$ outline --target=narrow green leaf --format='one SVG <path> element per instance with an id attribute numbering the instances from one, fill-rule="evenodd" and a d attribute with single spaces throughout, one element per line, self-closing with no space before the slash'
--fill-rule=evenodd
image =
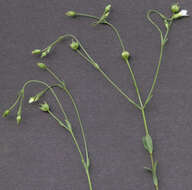
<path id="1" fill-rule="evenodd" d="M 157 171 L 157 167 L 158 161 L 156 161 L 153 166 L 152 170 L 153 180 L 155 186 L 158 186 L 158 178 L 156 173 Z"/>
<path id="2" fill-rule="evenodd" d="M 144 167 L 145 170 L 152 173 L 152 169 L 148 167 Z"/>
<path id="3" fill-rule="evenodd" d="M 145 137 L 146 136 L 142 137 L 142 141 L 145 149 L 148 150 L 148 148 L 146 142 Z"/>
<path id="4" fill-rule="evenodd" d="M 150 135 L 147 135 L 142 138 L 142 139 L 144 146 L 145 150 L 146 149 L 151 155 L 153 151 L 153 146 L 152 139 Z"/>

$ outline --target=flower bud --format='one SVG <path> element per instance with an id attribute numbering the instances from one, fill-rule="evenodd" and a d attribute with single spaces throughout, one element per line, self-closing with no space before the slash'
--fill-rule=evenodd
<path id="1" fill-rule="evenodd" d="M 73 17 L 77 16 L 76 15 L 76 12 L 72 11 L 68 11 L 67 13 L 66 11 L 66 16 Z"/>
<path id="2" fill-rule="evenodd" d="M 44 50 L 43 51 L 41 55 L 41 58 L 43 58 L 49 54 L 51 50 L 51 48 L 53 47 L 49 46 Z"/>
<path id="3" fill-rule="evenodd" d="M 110 4 L 105 7 L 105 12 L 109 12 L 111 8 L 111 5 Z"/>
<path id="4" fill-rule="evenodd" d="M 166 20 L 164 20 L 165 27 L 168 29 L 169 27 L 170 26 L 168 21 Z"/>
<path id="5" fill-rule="evenodd" d="M 40 49 L 36 49 L 32 51 L 32 54 L 34 55 L 38 55 L 42 52 L 41 51 Z"/>
<path id="6" fill-rule="evenodd" d="M 21 120 L 21 115 L 17 115 L 16 119 L 18 126 L 20 124 Z"/>
<path id="7" fill-rule="evenodd" d="M 38 67 L 42 69 L 46 69 L 48 67 L 43 63 L 38 62 L 37 65 Z"/>
<path id="8" fill-rule="evenodd" d="M 174 4 L 171 6 L 171 9 L 172 13 L 178 13 L 180 10 L 180 5 L 179 7 L 178 3 Z"/>
<path id="9" fill-rule="evenodd" d="M 71 44 L 70 45 L 70 46 L 73 50 L 77 50 L 79 47 L 79 43 L 74 41 L 73 40 Z"/>
<path id="10" fill-rule="evenodd" d="M 43 53 L 42 51 L 41 58 L 44 58 L 47 54 L 47 52 L 45 50 Z"/>
<path id="11" fill-rule="evenodd" d="M 28 101 L 29 104 L 33 103 L 34 101 L 35 103 L 35 97 L 30 97 Z"/>
<path id="12" fill-rule="evenodd" d="M 127 51 L 123 51 L 121 55 L 123 59 L 128 59 L 130 57 L 130 53 Z"/>
<path id="13" fill-rule="evenodd" d="M 40 105 L 40 109 L 45 112 L 48 112 L 49 110 L 49 106 L 47 102 L 44 102 L 44 103 Z"/>
<path id="14" fill-rule="evenodd" d="M 105 13 L 103 18 L 106 19 L 109 15 L 111 13 L 108 12 L 106 13 Z"/>
<path id="15" fill-rule="evenodd" d="M 2 115 L 2 117 L 7 117 L 9 115 L 10 111 L 10 110 L 7 109 L 7 111 L 6 109 Z"/>
<path id="16" fill-rule="evenodd" d="M 24 89 L 23 87 L 20 91 L 20 95 L 22 95 L 23 97 L 24 93 Z"/>

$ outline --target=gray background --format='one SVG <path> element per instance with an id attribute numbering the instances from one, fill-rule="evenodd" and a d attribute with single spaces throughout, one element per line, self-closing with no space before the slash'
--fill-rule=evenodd
<path id="1" fill-rule="evenodd" d="M 93 28 L 90 24 L 92 20 L 84 18 L 70 19 L 63 14 L 70 9 L 97 15 L 101 14 L 106 4 L 111 3 L 113 8 L 109 20 L 118 28 L 127 48 L 132 53 L 131 63 L 142 93 L 142 98 L 145 98 L 152 82 L 153 75 L 159 55 L 159 34 L 147 20 L 145 16 L 147 10 L 152 8 L 162 10 L 165 14 L 170 15 L 169 5 L 174 1 L 162 0 L 157 1 L 151 0 L 92 1 L 88 0 L 35 0 L 31 1 L 21 0 L 8 0 L 0 2 L 0 87 L 1 91 L 0 106 L 1 113 L 15 100 L 16 94 L 26 80 L 33 79 L 39 79 L 49 82 L 54 83 L 53 79 L 46 73 L 37 68 L 35 63 L 39 61 L 39 58 L 31 55 L 31 51 L 36 48 L 43 48 L 63 33 L 73 33 L 79 38 L 88 51 L 100 65 L 131 97 L 135 97 L 135 91 L 132 86 L 128 69 L 120 57 L 121 50 L 116 37 L 110 29 L 101 25 Z M 94 190 L 101 190 L 117 189 L 126 190 L 146 190 L 153 189 L 151 175 L 143 170 L 143 166 L 149 166 L 149 160 L 142 144 L 141 139 L 144 134 L 143 122 L 140 113 L 109 85 L 99 73 L 68 47 L 70 41 L 66 41 L 57 46 L 50 56 L 44 60 L 67 84 L 77 102 L 85 128 L 91 159 L 91 174 Z M 69 190 L 73 189 L 88 190 L 87 180 L 78 155 L 71 138 L 64 129 L 60 127 L 46 114 L 41 112 L 36 105 L 27 105 L 27 98 L 42 88 L 36 85 L 31 85 L 26 92 L 26 96 L 22 123 L 19 127 L 16 125 L 15 116 L 16 111 L 12 112 L 8 118 L 0 120 L 0 190 Z M 173 25 L 166 48 L 155 94 L 147 110 L 147 118 L 154 141 L 155 151 L 155 157 L 160 161 L 158 173 L 160 181 L 160 189 L 191 190 L 192 182 L 192 137 L 192 108 L 192 53 L 192 21 L 190 16 L 189 18 L 179 20 Z M 76 119 L 70 102 L 61 92 L 57 90 L 72 121 L 74 129 L 79 141 L 81 140 L 78 123 Z M 183 7 L 192 12 L 191 0 L 181 1 Z M 51 105 L 53 110 L 58 110 L 50 94 L 45 98 Z"/>

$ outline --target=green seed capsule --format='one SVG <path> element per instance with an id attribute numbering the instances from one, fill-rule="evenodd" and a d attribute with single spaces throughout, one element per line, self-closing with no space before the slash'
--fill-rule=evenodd
<path id="1" fill-rule="evenodd" d="M 79 43 L 74 41 L 73 40 L 71 44 L 70 45 L 70 46 L 73 50 L 77 50 L 79 47 Z"/>
<path id="2" fill-rule="evenodd" d="M 37 66 L 42 69 L 46 69 L 48 67 L 43 63 L 39 63 L 41 62 L 37 63 Z"/>
<path id="3" fill-rule="evenodd" d="M 127 51 L 123 51 L 121 55 L 123 59 L 128 59 L 130 57 L 130 53 Z"/>
<path id="4" fill-rule="evenodd" d="M 5 110 L 2 116 L 3 117 L 7 117 L 9 115 L 10 111 L 11 110 Z"/>
<path id="5" fill-rule="evenodd" d="M 111 5 L 110 4 L 105 7 L 105 12 L 109 12 L 111 8 Z"/>
<path id="6" fill-rule="evenodd" d="M 32 51 L 33 56 L 34 55 L 38 55 L 41 54 L 41 50 L 40 49 L 36 49 Z"/>
<path id="7" fill-rule="evenodd" d="M 75 15 L 77 14 L 73 11 L 68 11 L 67 13 L 66 11 L 66 16 L 73 17 L 77 16 Z"/>
<path id="8" fill-rule="evenodd" d="M 17 115 L 16 120 L 18 125 L 19 123 L 20 125 L 21 119 L 21 115 Z"/>
<path id="9" fill-rule="evenodd" d="M 171 7 L 172 14 L 173 13 L 178 13 L 180 10 L 180 6 L 176 3 L 177 4 L 173 4 Z"/>
<path id="10" fill-rule="evenodd" d="M 40 105 L 40 109 L 45 112 L 48 112 L 49 110 L 49 106 L 47 102 L 44 102 L 44 103 Z"/>
<path id="11" fill-rule="evenodd" d="M 44 58 L 47 54 L 46 50 L 45 52 L 42 52 L 41 57 L 42 58 Z"/>

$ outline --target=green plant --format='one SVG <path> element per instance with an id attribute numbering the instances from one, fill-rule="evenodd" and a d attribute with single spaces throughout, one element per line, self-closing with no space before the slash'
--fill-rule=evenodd
<path id="1" fill-rule="evenodd" d="M 151 172 L 153 178 L 153 182 L 156 190 L 159 189 L 157 173 L 157 166 L 158 162 L 154 160 L 153 154 L 154 150 L 152 138 L 150 135 L 148 125 L 146 120 L 145 109 L 147 105 L 150 101 L 153 95 L 154 90 L 157 80 L 162 59 L 164 48 L 169 38 L 167 38 L 173 22 L 177 19 L 188 16 L 187 10 L 180 10 L 180 6 L 178 4 L 172 4 L 171 9 L 172 14 L 170 18 L 166 16 L 157 10 L 149 10 L 147 13 L 147 18 L 152 25 L 159 31 L 160 35 L 160 54 L 158 64 L 156 70 L 151 88 L 145 101 L 142 101 L 139 88 L 136 81 L 134 73 L 129 62 L 130 53 L 126 49 L 118 30 L 115 26 L 106 20 L 110 13 L 111 5 L 106 6 L 102 15 L 102 16 L 98 17 L 93 15 L 88 14 L 80 13 L 73 11 L 73 17 L 81 16 L 97 20 L 94 24 L 103 24 L 108 26 L 114 31 L 117 36 L 118 40 L 119 40 L 122 51 L 121 55 L 124 61 L 127 65 L 131 75 L 138 99 L 139 104 L 135 102 L 124 94 L 120 88 L 108 77 L 100 67 L 97 67 L 97 70 L 130 102 L 140 111 L 143 119 L 145 132 L 145 136 L 142 139 L 144 147 L 147 151 L 149 155 L 151 162 L 151 168 L 145 166 L 144 168 Z M 163 20 L 166 31 L 164 34 L 162 30 L 155 21 L 152 20 L 151 15 L 156 14 Z M 77 49 L 77 53 L 90 63 L 93 64 L 97 64 L 82 46 L 82 50 L 85 55 L 84 55 Z M 65 15 L 70 16 L 68 11 Z"/>
<path id="2" fill-rule="evenodd" d="M 145 111 L 146 107 L 150 101 L 154 93 L 154 89 L 156 84 L 162 59 L 164 48 L 169 38 L 167 38 L 173 22 L 177 19 L 188 16 L 187 10 L 180 10 L 180 7 L 177 3 L 171 6 L 172 15 L 169 18 L 157 10 L 149 10 L 147 13 L 147 18 L 152 25 L 157 29 L 160 34 L 160 54 L 159 59 L 153 81 L 152 85 L 146 98 L 144 101 L 142 100 L 139 88 L 136 81 L 135 75 L 132 69 L 129 61 L 130 53 L 126 49 L 122 39 L 118 30 L 114 25 L 107 21 L 109 15 L 111 10 L 111 5 L 107 5 L 104 10 L 103 14 L 99 17 L 93 15 L 75 12 L 76 11 L 68 11 L 66 15 L 74 18 L 80 16 L 90 18 L 97 21 L 92 24 L 95 25 L 102 24 L 110 27 L 115 33 L 120 43 L 121 49 L 122 49 L 120 54 L 122 58 L 128 67 L 135 89 L 138 100 L 138 102 L 133 101 L 113 80 L 109 77 L 95 60 L 91 57 L 87 51 L 80 42 L 74 35 L 70 34 L 65 34 L 60 36 L 53 42 L 44 49 L 36 49 L 32 51 L 32 54 L 39 55 L 43 58 L 47 56 L 55 46 L 58 43 L 62 41 L 67 38 L 73 39 L 69 47 L 73 50 L 93 66 L 96 70 L 100 72 L 103 77 L 129 102 L 134 105 L 141 114 L 144 124 L 145 135 L 142 139 L 144 147 L 148 153 L 151 163 L 151 167 L 144 167 L 147 171 L 151 172 L 155 189 L 157 190 L 159 189 L 157 173 L 157 166 L 158 162 L 154 158 L 154 152 L 153 141 L 149 131 L 149 129 L 146 118 Z M 50 91 L 55 98 L 63 114 L 65 123 L 60 119 L 51 111 L 48 103 L 46 102 L 40 105 L 40 109 L 45 112 L 47 112 L 57 121 L 59 125 L 65 128 L 71 135 L 75 145 L 80 154 L 81 160 L 86 172 L 88 180 L 89 185 L 89 189 L 92 190 L 92 185 L 89 172 L 90 162 L 86 140 L 83 127 L 77 106 L 69 90 L 64 83 L 46 64 L 42 63 L 37 63 L 38 67 L 48 72 L 58 83 L 53 85 L 49 85 L 43 81 L 35 80 L 31 80 L 26 82 L 23 86 L 14 104 L 2 114 L 5 118 L 15 106 L 19 103 L 19 105 L 16 119 L 18 124 L 20 123 L 21 119 L 22 109 L 22 105 L 24 97 L 24 91 L 26 86 L 31 83 L 36 83 L 44 85 L 46 88 L 39 92 L 34 96 L 29 99 L 29 103 L 37 102 L 47 91 Z M 85 159 L 74 134 L 70 123 L 67 115 L 56 94 L 53 89 L 54 87 L 58 87 L 64 91 L 69 97 L 73 105 L 78 118 L 79 122 L 84 143 L 85 153 Z M 156 14 L 161 18 L 164 23 L 165 29 L 165 34 L 156 22 L 152 20 L 151 15 Z"/>
<path id="3" fill-rule="evenodd" d="M 42 81 L 38 80 L 30 80 L 26 82 L 25 82 L 18 95 L 15 102 L 6 110 L 4 112 L 2 116 L 7 117 L 10 113 L 17 105 L 19 102 L 18 108 L 16 120 L 17 120 L 17 124 L 20 124 L 22 116 L 22 104 L 23 104 L 25 88 L 30 84 L 32 83 L 39 84 L 45 86 L 43 90 L 39 92 L 35 95 L 29 98 L 28 103 L 29 101 L 29 104 L 36 102 L 38 102 L 47 91 L 50 91 L 53 96 L 55 99 L 64 117 L 64 121 L 54 114 L 49 105 L 47 102 L 40 103 L 40 107 L 39 107 L 43 112 L 47 112 L 51 117 L 57 121 L 58 125 L 66 129 L 66 131 L 70 134 L 77 149 L 80 155 L 81 161 L 86 173 L 88 180 L 89 185 L 89 189 L 92 190 L 92 184 L 89 171 L 90 165 L 90 159 L 89 157 L 87 143 L 85 135 L 83 126 L 78 109 L 77 105 L 72 95 L 69 90 L 66 86 L 64 82 L 59 79 L 53 72 L 53 71 L 44 64 L 42 63 L 38 63 L 37 65 L 38 67 L 51 73 L 59 82 L 59 83 L 53 85 L 49 85 L 46 83 Z M 53 89 L 55 87 L 57 87 L 63 90 L 68 96 L 72 103 L 76 113 L 79 123 L 84 144 L 85 153 L 85 157 L 83 154 L 75 135 L 73 131 L 73 128 L 64 109 L 64 108 L 59 99 L 57 95 Z"/>

